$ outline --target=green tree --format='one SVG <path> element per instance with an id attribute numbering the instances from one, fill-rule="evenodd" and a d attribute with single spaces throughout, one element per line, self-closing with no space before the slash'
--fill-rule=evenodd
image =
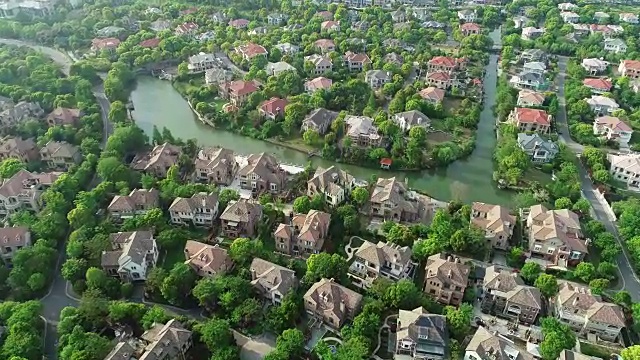
<path id="1" fill-rule="evenodd" d="M 388 287 L 384 295 L 384 301 L 389 307 L 407 310 L 411 310 L 419 306 L 422 297 L 420 289 L 419 290 L 411 280 L 401 280 L 396 283 Z"/>
<path id="2" fill-rule="evenodd" d="M 240 199 L 240 195 L 239 194 L 236 190 L 230 189 L 222 189 L 220 192 L 218 197 L 219 201 L 219 205 L 220 209 L 225 209 L 230 201 L 236 201 Z"/>
<path id="3" fill-rule="evenodd" d="M 595 278 L 596 274 L 596 269 L 594 265 L 590 263 L 584 262 L 580 262 L 582 263 L 578 264 L 574 272 L 574 275 L 579 278 L 586 283 L 588 283 L 593 279 Z"/>
<path id="4" fill-rule="evenodd" d="M 636 360 L 640 359 L 640 345 L 634 345 L 624 349 L 621 351 L 621 355 L 623 360 Z"/>
<path id="5" fill-rule="evenodd" d="M 312 254 L 307 261 L 307 269 L 303 281 L 308 284 L 312 284 L 323 278 L 329 279 L 332 278 L 339 282 L 346 277 L 348 266 L 346 260 L 338 254 L 332 254 L 324 253 Z"/>
<path id="6" fill-rule="evenodd" d="M 602 295 L 604 292 L 609 286 L 610 281 L 607 279 L 600 278 L 598 279 L 594 279 L 589 282 L 589 286 L 593 294 Z"/>
<path id="7" fill-rule="evenodd" d="M 570 199 L 566 197 L 564 197 L 556 199 L 555 204 L 555 208 L 558 209 L 571 209 L 572 205 L 571 199 Z"/>
<path id="8" fill-rule="evenodd" d="M 469 332 L 471 327 L 471 322 L 473 315 L 473 307 L 468 304 L 463 304 L 458 308 L 451 306 L 447 306 L 444 311 L 450 331 L 454 337 L 458 338 L 462 338 L 466 336 Z"/>
<path id="9" fill-rule="evenodd" d="M 0 162 L 0 177 L 3 179 L 7 179 L 11 177 L 20 171 L 25 169 L 26 165 L 19 160 L 14 158 L 9 158 Z"/>
<path id="10" fill-rule="evenodd" d="M 261 240 L 253 240 L 246 238 L 236 238 L 230 246 L 229 255 L 233 261 L 237 264 L 241 266 L 248 265 L 253 258 L 259 256 L 263 250 L 263 246 Z"/>
<path id="11" fill-rule="evenodd" d="M 308 196 L 304 195 L 295 199 L 293 205 L 293 210 L 297 213 L 307 214 L 311 209 L 311 201 Z"/>
<path id="12" fill-rule="evenodd" d="M 559 290 L 559 286 L 556 277 L 552 275 L 548 274 L 541 274 L 535 281 L 534 285 L 540 290 L 540 292 L 548 298 L 550 298 L 557 294 Z"/>
<path id="13" fill-rule="evenodd" d="M 174 305 L 179 305 L 184 304 L 195 284 L 197 276 L 191 267 L 183 263 L 176 263 L 164 280 L 160 290 L 161 290 L 162 296 L 170 303 Z"/>
<path id="14" fill-rule="evenodd" d="M 370 196 L 369 192 L 366 188 L 362 187 L 357 187 L 352 191 L 351 196 L 352 198 L 357 205 L 361 207 L 362 206 L 368 201 Z"/>
<path id="15" fill-rule="evenodd" d="M 633 303 L 632 298 L 629 292 L 625 290 L 621 290 L 617 292 L 616 292 L 613 298 L 613 301 L 617 304 L 624 307 L 629 308 L 631 307 L 632 303 Z"/>
<path id="16" fill-rule="evenodd" d="M 536 263 L 532 262 L 527 262 L 522 268 L 520 272 L 520 276 L 526 281 L 530 284 L 533 284 L 540 275 L 542 272 L 541 266 Z"/>
<path id="17" fill-rule="evenodd" d="M 567 325 L 560 323 L 557 319 L 550 317 L 546 317 L 541 320 L 541 324 L 542 330 L 545 335 L 540 347 L 540 353 L 544 360 L 553 360 L 557 359 L 562 351 L 566 349 L 572 349 L 575 345 L 576 339 L 575 334 Z"/>

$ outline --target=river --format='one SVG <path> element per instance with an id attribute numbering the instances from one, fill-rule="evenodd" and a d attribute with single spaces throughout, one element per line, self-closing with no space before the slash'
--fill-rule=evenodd
<path id="1" fill-rule="evenodd" d="M 365 168 L 353 165 L 339 164 L 338 166 L 360 179 L 368 179 L 374 174 L 383 177 L 396 176 L 407 181 L 411 188 L 418 189 L 440 200 L 447 200 L 457 199 L 465 202 L 478 201 L 512 206 L 512 193 L 497 189 L 492 180 L 494 167 L 492 157 L 495 143 L 493 106 L 496 100 L 497 68 L 498 55 L 491 55 L 485 73 L 483 84 L 485 97 L 484 105 L 476 135 L 476 148 L 468 158 L 454 162 L 445 169 L 416 172 L 396 172 Z M 160 129 L 166 127 L 174 136 L 186 139 L 195 138 L 200 145 L 219 146 L 231 149 L 240 154 L 246 154 L 262 152 L 273 153 L 280 161 L 302 165 L 306 164 L 309 160 L 306 154 L 280 146 L 221 130 L 215 129 L 201 123 L 195 116 L 187 103 L 169 82 L 150 77 L 140 77 L 131 96 L 135 109 L 132 113 L 133 120 L 151 137 L 154 124 Z M 328 167 L 336 163 L 318 158 L 311 159 L 313 166 Z M 499 38 L 499 30 L 491 34 L 494 39 Z"/>

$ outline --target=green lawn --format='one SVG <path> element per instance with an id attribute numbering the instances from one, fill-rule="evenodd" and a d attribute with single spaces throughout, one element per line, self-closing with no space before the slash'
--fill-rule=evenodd
<path id="1" fill-rule="evenodd" d="M 614 353 L 619 354 L 619 350 L 610 349 L 608 348 L 597 345 L 584 342 L 580 342 L 580 348 L 582 353 L 589 356 L 593 356 L 598 357 L 604 359 L 609 359 L 613 352 Z"/>
<path id="2" fill-rule="evenodd" d="M 161 258 L 162 260 L 161 265 L 164 269 L 169 270 L 171 270 L 175 264 L 181 262 L 185 261 L 184 255 L 182 251 L 176 250 L 172 250 L 174 251 L 168 251 L 163 254 L 161 254 Z"/>

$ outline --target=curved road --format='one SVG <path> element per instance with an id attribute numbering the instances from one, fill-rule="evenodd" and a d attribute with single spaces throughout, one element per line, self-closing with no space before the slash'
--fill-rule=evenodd
<path id="1" fill-rule="evenodd" d="M 623 250 L 618 256 L 617 261 L 618 268 L 620 275 L 620 285 L 619 289 L 623 289 L 629 292 L 634 301 L 640 301 L 640 280 L 634 271 L 633 267 L 630 262 L 628 253 L 623 245 L 615 223 L 611 221 L 605 210 L 604 205 L 596 195 L 596 191 L 592 182 L 583 166 L 578 166 L 583 196 L 590 202 L 596 219 L 603 223 L 608 232 L 614 234 L 616 239 L 619 243 Z M 564 92 L 564 88 L 566 73 L 567 57 L 559 57 L 558 61 L 557 94 L 559 105 L 559 110 L 556 117 L 556 123 L 559 133 L 559 138 L 570 149 L 579 155 L 583 152 L 584 146 L 575 142 L 570 136 L 567 119 L 566 110 L 566 101 Z"/>

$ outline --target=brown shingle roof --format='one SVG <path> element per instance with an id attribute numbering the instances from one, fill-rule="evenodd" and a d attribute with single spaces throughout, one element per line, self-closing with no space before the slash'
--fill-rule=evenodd
<path id="1" fill-rule="evenodd" d="M 262 208 L 260 204 L 250 202 L 245 199 L 241 199 L 235 202 L 230 202 L 220 217 L 221 221 L 222 220 L 237 222 L 248 222 L 253 218 L 261 216 L 262 212 Z"/>
<path id="2" fill-rule="evenodd" d="M 462 264 L 458 258 L 455 259 L 442 253 L 438 253 L 429 257 L 427 261 L 426 270 L 426 278 L 437 278 L 445 284 L 452 284 L 465 288 L 468 283 L 468 277 L 470 270 L 469 266 Z"/>
<path id="3" fill-rule="evenodd" d="M 341 303 L 343 303 L 346 309 L 356 309 L 360 307 L 362 300 L 362 295 L 337 283 L 332 279 L 324 278 L 313 284 L 304 296 L 305 302 L 313 304 L 312 308 L 317 312 L 323 312 L 328 313 L 338 318 L 343 323 L 346 319 L 346 314 L 341 309 Z"/>
<path id="4" fill-rule="evenodd" d="M 411 259 L 412 253 L 411 249 L 406 246 L 401 248 L 399 245 L 391 243 L 386 243 L 381 241 L 376 244 L 365 240 L 364 242 L 355 253 L 355 256 L 363 259 L 370 263 L 374 264 L 378 267 L 382 266 L 386 263 L 397 264 L 405 264 Z"/>
<path id="5" fill-rule="evenodd" d="M 195 268 L 199 271 L 209 272 L 213 275 L 232 269 L 233 263 L 226 250 L 217 245 L 211 245 L 191 240 L 188 240 L 185 246 L 184 251 L 186 259 L 185 263 Z"/>
<path id="6" fill-rule="evenodd" d="M 172 203 L 169 208 L 170 211 L 181 212 L 193 212 L 199 209 L 214 209 L 217 205 L 218 201 L 218 197 L 217 193 L 210 193 L 208 194 L 203 192 L 195 194 L 190 198 L 183 198 L 179 197 L 175 199 Z"/>
<path id="7" fill-rule="evenodd" d="M 282 294 L 285 294 L 298 284 L 294 271 L 289 269 L 262 259 L 260 258 L 254 258 L 250 266 L 250 270 L 252 274 L 252 285 L 263 292 L 277 291 Z"/>
<path id="8" fill-rule="evenodd" d="M 0 229 L 0 246 L 7 246 L 11 247 L 20 246 L 27 246 L 30 241 L 31 242 L 29 229 L 26 227 L 4 227 Z"/>
<path id="9" fill-rule="evenodd" d="M 159 206 L 159 192 L 154 189 L 133 189 L 128 196 L 116 195 L 112 200 L 108 207 L 108 211 L 129 211 L 150 209 Z"/>

